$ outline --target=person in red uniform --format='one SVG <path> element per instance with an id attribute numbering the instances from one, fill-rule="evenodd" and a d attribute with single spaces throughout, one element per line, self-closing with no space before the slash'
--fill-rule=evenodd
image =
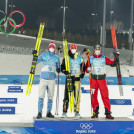
<path id="1" fill-rule="evenodd" d="M 103 103 L 105 107 L 105 112 L 106 118 L 110 119 L 114 119 L 114 118 L 111 114 L 111 105 L 109 99 L 109 94 L 106 80 L 106 76 L 105 67 L 106 65 L 110 65 L 112 67 L 116 66 L 116 60 L 114 59 L 113 61 L 108 58 L 109 57 L 104 56 L 101 52 L 101 45 L 98 44 L 94 46 L 95 52 L 94 50 L 93 56 L 90 57 L 89 62 L 87 59 L 86 66 L 86 71 L 88 74 L 90 70 L 91 74 L 91 76 L 90 85 L 93 91 L 92 107 L 93 109 L 93 116 L 90 118 L 98 118 L 99 110 L 99 104 L 97 96 L 98 96 L 98 89 L 100 89 L 100 92 Z M 119 52 L 118 53 L 119 55 Z"/>

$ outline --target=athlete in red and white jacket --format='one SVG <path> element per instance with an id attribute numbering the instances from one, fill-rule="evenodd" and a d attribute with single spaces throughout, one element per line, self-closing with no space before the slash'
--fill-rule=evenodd
<path id="1" fill-rule="evenodd" d="M 93 90 L 93 95 L 92 106 L 94 113 L 92 117 L 90 118 L 98 118 L 99 110 L 99 104 L 97 96 L 98 96 L 98 89 L 100 89 L 101 96 L 103 103 L 105 107 L 105 112 L 106 118 L 110 119 L 114 119 L 115 118 L 111 116 L 111 105 L 109 99 L 108 87 L 107 87 L 105 67 L 106 65 L 110 65 L 112 67 L 116 66 L 116 62 L 115 58 L 112 62 L 109 58 L 104 56 L 101 52 L 101 46 L 97 44 L 94 48 L 95 50 L 93 54 L 93 56 L 91 56 L 89 62 L 87 59 L 86 67 L 86 71 L 88 74 L 90 70 L 91 71 L 91 75 L 90 86 Z"/>

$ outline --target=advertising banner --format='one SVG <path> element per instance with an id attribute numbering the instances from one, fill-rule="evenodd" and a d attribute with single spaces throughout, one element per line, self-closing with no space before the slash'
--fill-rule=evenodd
<path id="1" fill-rule="evenodd" d="M 29 76 L 30 75 L 1 75 L 0 78 L 0 84 L 27 84 Z M 122 77 L 122 84 L 125 85 L 134 85 L 134 77 Z M 110 85 L 118 85 L 118 82 L 117 77 L 107 77 L 106 80 L 107 80 L 107 84 Z M 88 85 L 90 84 L 89 80 L 89 76 L 85 76 L 81 81 L 81 84 L 84 85 Z M 33 80 L 33 84 L 39 84 L 40 75 L 35 75 Z M 65 75 L 60 75 L 59 82 L 61 84 L 65 84 Z M 57 82 L 57 77 L 56 79 L 56 84 Z"/>

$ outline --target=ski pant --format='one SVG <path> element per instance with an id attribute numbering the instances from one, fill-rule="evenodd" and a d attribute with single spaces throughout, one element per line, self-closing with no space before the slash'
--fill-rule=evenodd
<path id="1" fill-rule="evenodd" d="M 38 106 L 38 112 L 42 113 L 43 106 L 44 104 L 44 100 L 46 91 L 47 89 L 48 95 L 48 102 L 47 109 L 47 113 L 51 112 L 53 101 L 54 92 L 55 86 L 55 80 L 48 80 L 40 79 L 39 89 L 39 93 Z"/>
<path id="2" fill-rule="evenodd" d="M 75 112 L 79 112 L 80 108 L 80 104 L 81 92 L 81 85 L 80 81 L 75 81 L 73 82 L 72 83 L 72 90 L 74 91 L 72 91 L 74 95 L 75 99 L 74 102 L 75 106 L 74 107 L 75 109 L 74 110 Z M 69 103 L 68 91 L 67 86 L 67 79 L 66 81 L 65 90 L 63 104 L 63 112 L 67 112 Z"/>
<path id="3" fill-rule="evenodd" d="M 108 113 L 110 111 L 111 107 L 111 105 L 109 99 L 109 95 L 107 85 L 106 79 L 97 80 L 95 79 L 91 79 L 90 81 L 91 85 L 90 83 L 91 88 L 94 90 L 92 101 L 92 107 L 94 112 L 98 109 L 95 109 L 99 106 L 98 97 L 98 89 L 100 89 L 100 92 L 103 103 L 105 107 L 105 109 L 108 109 Z"/>

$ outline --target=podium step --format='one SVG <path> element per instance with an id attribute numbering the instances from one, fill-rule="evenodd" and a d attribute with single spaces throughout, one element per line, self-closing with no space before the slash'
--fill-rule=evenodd
<path id="1" fill-rule="evenodd" d="M 89 117 L 80 117 L 82 118 L 68 117 L 64 118 L 60 117 L 50 118 L 44 117 L 41 119 L 37 119 L 36 117 L 32 118 L 35 120 L 33 121 L 134 121 L 132 119 L 125 117 L 115 117 L 115 119 L 114 120 L 110 119 L 106 119 L 105 117 L 100 117 L 93 119 Z"/>

